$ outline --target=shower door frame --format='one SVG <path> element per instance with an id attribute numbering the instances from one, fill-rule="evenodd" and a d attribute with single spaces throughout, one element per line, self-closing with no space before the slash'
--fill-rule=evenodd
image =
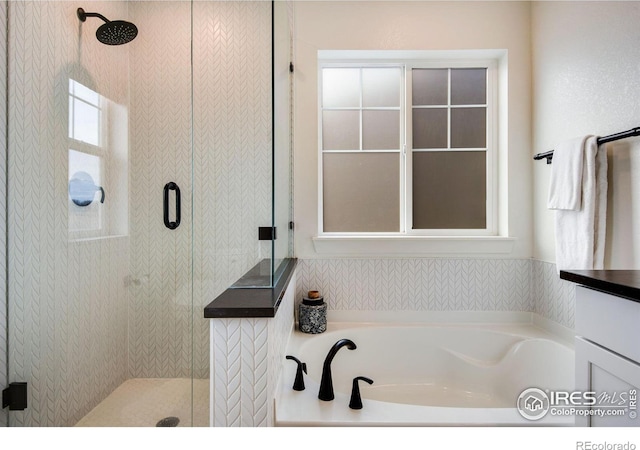
<path id="1" fill-rule="evenodd" d="M 0 208 L 0 317 L 0 391 L 8 386 L 9 380 L 8 376 L 9 372 L 8 349 L 9 341 L 8 337 L 9 327 L 7 288 L 8 255 L 7 247 L 7 143 L 7 52 L 8 4 L 7 0 L 2 0 L 0 4 L 0 81 L 1 85 L 0 90 L 0 200 L 2 204 Z M 2 408 L 0 412 L 0 427 L 7 427 L 9 423 L 8 409 Z"/>

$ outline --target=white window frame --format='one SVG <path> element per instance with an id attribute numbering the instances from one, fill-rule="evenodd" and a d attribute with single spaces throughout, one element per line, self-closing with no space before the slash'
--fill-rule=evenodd
<path id="1" fill-rule="evenodd" d="M 496 57 L 469 58 L 469 52 L 465 52 L 466 57 L 455 56 L 443 57 L 443 52 L 436 52 L 440 57 L 424 58 L 424 52 L 418 52 L 419 56 L 412 52 L 375 52 L 376 58 L 367 58 L 373 53 L 369 51 L 355 52 L 346 51 L 338 58 L 319 58 L 318 65 L 318 231 L 318 237 L 314 239 L 314 243 L 320 243 L 325 239 L 333 239 L 344 244 L 350 238 L 359 240 L 357 247 L 361 252 L 363 243 L 372 239 L 387 238 L 389 243 L 398 242 L 398 238 L 410 238 L 414 241 L 421 238 L 448 238 L 467 240 L 474 237 L 498 237 L 498 63 Z M 322 113 L 324 109 L 322 102 L 322 70 L 331 67 L 401 67 L 403 84 L 401 91 L 401 117 L 400 156 L 400 227 L 398 232 L 325 232 L 323 228 L 324 223 L 323 182 L 323 153 L 340 151 L 323 151 L 322 132 Z M 482 229 L 446 229 L 442 230 L 426 229 L 412 229 L 412 123 L 410 119 L 413 107 L 411 100 L 411 71 L 415 68 L 487 68 L 487 147 L 485 151 L 487 156 L 486 215 L 486 227 Z M 480 245 L 479 250 L 484 253 L 486 246 Z M 447 149 L 447 151 L 468 150 L 468 149 Z M 360 140 L 362 147 L 362 134 Z"/>
<path id="2" fill-rule="evenodd" d="M 406 185 L 405 176 L 406 140 L 406 134 L 402 132 L 406 127 L 404 110 L 406 110 L 405 101 L 406 97 L 405 88 L 406 83 L 402 83 L 400 93 L 400 100 L 399 111 L 401 132 L 398 150 L 363 150 L 362 121 L 362 112 L 368 108 L 363 107 L 361 97 L 359 110 L 361 114 L 359 136 L 360 150 L 323 150 L 322 113 L 325 109 L 322 103 L 323 96 L 322 85 L 322 69 L 327 68 L 400 68 L 401 72 L 401 82 L 406 77 L 404 64 L 397 62 L 379 62 L 373 61 L 351 62 L 327 61 L 319 65 L 319 74 L 318 103 L 319 107 L 318 136 L 319 161 L 318 166 L 319 191 L 318 226 L 319 234 L 327 236 L 395 236 L 402 235 L 402 232 L 324 232 L 323 173 L 323 153 L 399 153 L 400 205 L 400 231 L 405 228 L 405 216 L 404 205 L 405 193 L 402 187 Z M 352 108 L 328 108 L 325 110 L 354 109 Z M 373 110 L 382 108 L 370 108 Z M 360 93 L 362 97 L 362 87 Z"/>
<path id="3" fill-rule="evenodd" d="M 94 90 L 82 85 L 86 89 L 93 91 L 98 97 L 98 104 L 92 103 L 83 98 L 78 96 L 71 92 L 67 93 L 70 99 L 76 99 L 89 105 L 96 108 L 99 114 L 99 128 L 98 145 L 79 140 L 72 136 L 68 136 L 68 152 L 72 150 L 99 158 L 100 166 L 100 182 L 103 188 L 108 189 L 106 181 L 107 177 L 108 139 L 106 130 L 108 129 L 108 102 L 104 97 Z M 106 211 L 98 201 L 98 227 L 93 229 L 75 230 L 69 229 L 68 231 L 70 240 L 75 240 L 107 236 L 109 233 Z M 75 113 L 75 108 L 69 116 L 69 127 L 73 127 L 72 120 Z M 75 83 L 82 84 L 75 80 L 69 79 Z M 75 130 L 69 134 L 75 135 Z"/>
<path id="4" fill-rule="evenodd" d="M 498 232 L 498 175 L 497 171 L 498 163 L 497 153 L 498 117 L 497 106 L 498 102 L 497 87 L 498 80 L 497 75 L 498 68 L 497 61 L 493 59 L 461 59 L 457 60 L 420 60 L 407 63 L 406 74 L 406 116 L 411 117 L 413 106 L 410 101 L 412 97 L 412 69 L 430 69 L 487 68 L 487 79 L 486 106 L 487 110 L 486 131 L 486 149 L 482 149 L 450 148 L 450 111 L 448 115 L 449 126 L 448 133 L 449 144 L 447 149 L 439 150 L 419 150 L 423 151 L 486 151 L 486 225 L 484 229 L 413 229 L 411 225 L 413 214 L 412 178 L 413 172 L 412 121 L 407 119 L 406 130 L 407 153 L 406 172 L 406 213 L 405 222 L 407 226 L 405 234 L 411 236 L 496 236 Z M 451 105 L 450 96 L 451 83 L 449 79 L 448 103 L 447 107 L 449 111 L 453 108 L 467 107 L 467 105 Z"/>

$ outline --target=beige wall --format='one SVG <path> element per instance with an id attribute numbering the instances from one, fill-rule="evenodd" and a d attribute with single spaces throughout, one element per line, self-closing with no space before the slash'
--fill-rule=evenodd
<path id="1" fill-rule="evenodd" d="M 534 113 L 533 118 L 533 153 L 550 150 L 559 142 L 584 134 L 607 135 L 640 126 L 640 29 L 638 25 L 640 2 L 535 2 L 532 7 L 532 34 Z M 640 192 L 640 139 L 632 138 L 609 144 L 609 185 L 605 269 L 640 269 L 640 204 L 634 192 Z M 550 262 L 555 262 L 555 254 L 553 212 L 546 209 L 550 168 L 543 161 L 534 163 L 534 258 Z"/>
<path id="2" fill-rule="evenodd" d="M 508 205 L 508 218 L 501 225 L 504 230 L 517 239 L 512 253 L 503 257 L 530 257 L 532 240 L 530 130 L 530 6 L 528 2 L 333 2 L 329 1 L 309 2 L 295 2 L 295 54 L 296 70 L 294 183 L 295 187 L 296 255 L 300 258 L 314 258 L 319 256 L 314 249 L 312 238 L 317 235 L 318 183 L 317 50 L 438 50 L 461 49 L 507 49 L 509 66 L 508 85 L 508 147 L 500 163 L 508 165 L 499 181 L 500 202 L 502 206 Z"/>

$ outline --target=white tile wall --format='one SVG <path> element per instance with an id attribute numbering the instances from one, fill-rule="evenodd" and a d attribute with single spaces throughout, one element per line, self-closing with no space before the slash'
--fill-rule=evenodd
<path id="1" fill-rule="evenodd" d="M 218 319 L 210 319 L 211 345 L 211 363 L 213 378 L 211 389 L 211 425 L 216 426 L 273 426 L 275 419 L 273 415 L 273 402 L 289 336 L 293 326 L 293 313 L 295 289 L 295 275 L 282 300 L 276 318 Z"/>
<path id="2" fill-rule="evenodd" d="M 197 376 L 208 375 L 208 325 L 202 314 L 204 307 L 263 258 L 269 256 L 260 245 L 257 236 L 258 226 L 269 226 L 271 220 L 271 2 L 254 1 L 240 2 L 217 2 L 194 2 L 194 34 L 198 37 L 194 41 L 194 218 L 194 297 L 197 301 L 195 323 L 195 364 Z"/>
<path id="3" fill-rule="evenodd" d="M 131 186 L 130 192 L 131 254 L 131 277 L 137 282 L 131 286 L 131 300 L 128 313 L 129 333 L 128 373 L 130 377 L 190 377 L 192 352 L 190 334 L 192 318 L 191 253 L 192 238 L 191 217 L 191 134 L 190 5 L 186 2 L 132 2 L 130 6 L 130 18 L 140 29 L 137 38 L 131 42 L 130 83 L 131 87 L 130 140 Z M 181 188 L 182 224 L 175 230 L 170 230 L 163 224 L 163 187 L 172 180 Z"/>
<path id="4" fill-rule="evenodd" d="M 86 85 L 98 87 L 102 94 L 121 104 L 127 104 L 128 48 L 108 50 L 87 32 L 79 39 L 79 22 L 76 14 L 77 2 L 25 2 L 9 2 L 9 92 L 8 165 L 10 202 L 8 206 L 9 300 L 10 380 L 29 382 L 29 408 L 22 412 L 11 412 L 11 425 L 25 426 L 72 425 L 126 377 L 127 308 L 128 296 L 123 281 L 127 274 L 129 247 L 127 238 L 74 242 L 68 240 L 67 218 L 68 186 L 68 78 L 72 77 Z M 127 17 L 126 4 L 116 2 L 92 2 L 92 6 L 108 17 Z"/>
<path id="5" fill-rule="evenodd" d="M 309 290 L 314 289 L 321 291 L 331 310 L 365 310 L 468 311 L 521 311 L 534 312 L 568 327 L 573 327 L 573 291 L 572 284 L 559 279 L 555 271 L 555 265 L 534 260 L 480 259 L 311 259 L 299 261 L 297 301 Z"/>
<path id="6" fill-rule="evenodd" d="M 534 311 L 544 317 L 572 329 L 574 328 L 575 312 L 575 284 L 559 278 L 555 264 L 534 260 L 532 261 L 533 269 L 533 283 L 535 287 L 535 296 Z"/>
<path id="7" fill-rule="evenodd" d="M 190 62 L 191 48 L 191 4 L 187 2 L 91 2 L 91 8 L 109 18 L 133 20 L 141 32 L 129 45 L 110 47 L 97 42 L 92 32 L 99 24 L 88 20 L 81 28 L 75 10 L 88 5 L 74 1 L 9 2 L 10 42 L 9 69 L 9 245 L 10 267 L 11 379 L 30 382 L 30 409 L 12 414 L 12 425 L 29 426 L 72 425 L 127 377 L 166 377 L 191 376 L 192 357 L 195 377 L 208 378 L 208 322 L 202 317 L 202 308 L 264 256 L 257 240 L 257 227 L 271 222 L 271 152 L 270 3 L 266 2 L 194 2 L 194 25 L 193 118 Z M 70 76 L 129 109 L 129 237 L 71 243 L 67 235 L 67 81 Z M 162 188 L 168 181 L 176 181 L 182 189 L 182 225 L 173 232 L 165 228 L 162 219 Z M 192 169 L 196 188 L 192 203 Z M 260 330 L 244 330 L 247 336 Z"/>

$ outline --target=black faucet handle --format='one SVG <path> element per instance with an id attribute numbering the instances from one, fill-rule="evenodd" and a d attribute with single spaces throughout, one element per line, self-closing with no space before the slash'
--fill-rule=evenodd
<path id="1" fill-rule="evenodd" d="M 305 386 L 302 372 L 307 373 L 307 368 L 306 363 L 301 362 L 300 360 L 293 356 L 287 354 L 286 359 L 295 361 L 297 364 L 296 376 L 294 381 L 293 390 L 300 391 L 304 390 Z"/>
<path id="2" fill-rule="evenodd" d="M 358 376 L 353 379 L 352 391 L 349 406 L 352 409 L 356 409 L 358 410 L 363 408 L 360 392 L 358 381 L 364 381 L 369 384 L 373 384 L 373 380 L 362 376 Z"/>

